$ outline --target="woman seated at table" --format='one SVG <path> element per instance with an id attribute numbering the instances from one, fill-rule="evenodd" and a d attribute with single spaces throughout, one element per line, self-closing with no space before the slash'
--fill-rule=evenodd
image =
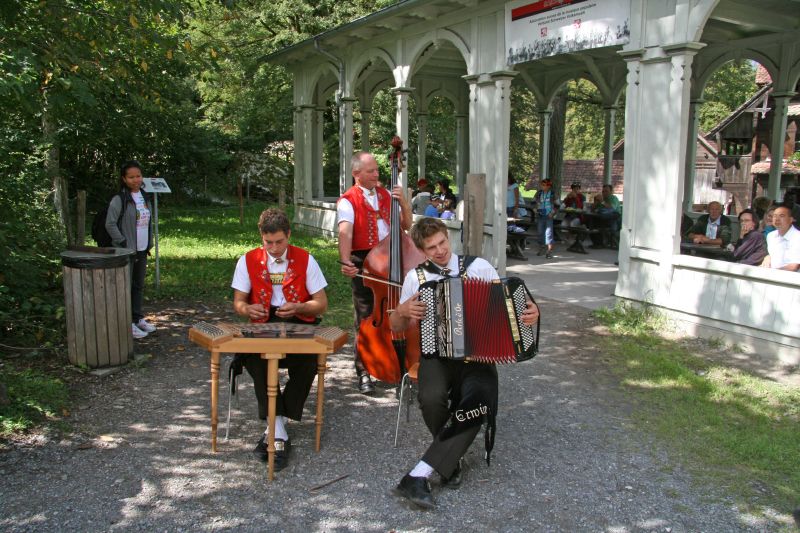
<path id="1" fill-rule="evenodd" d="M 750 209 L 745 209 L 739 213 L 738 217 L 740 225 L 740 232 L 741 236 L 738 240 L 735 245 L 729 245 L 729 250 L 732 251 L 734 261 L 738 263 L 752 265 L 760 265 L 762 261 L 767 254 L 766 240 L 762 232 L 758 231 L 755 213 Z"/>

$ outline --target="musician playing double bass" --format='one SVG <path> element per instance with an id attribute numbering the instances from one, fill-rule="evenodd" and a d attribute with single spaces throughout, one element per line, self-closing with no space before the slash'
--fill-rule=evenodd
<path id="1" fill-rule="evenodd" d="M 316 260 L 307 251 L 289 244 L 290 226 L 288 218 L 282 210 L 268 209 L 261 213 L 258 225 L 263 245 L 239 257 L 231 286 L 234 290 L 233 307 L 236 313 L 256 323 L 273 322 L 289 322 L 314 325 L 318 316 L 325 312 L 328 304 L 325 289 L 327 283 Z M 282 391 L 278 391 L 276 407 L 274 471 L 283 470 L 288 464 L 291 443 L 286 428 L 286 418 L 299 421 L 317 370 L 317 358 L 301 354 L 289 354 L 279 361 L 279 367 L 288 369 L 289 378 Z M 267 362 L 254 354 L 237 354 L 233 364 L 243 364 L 252 378 L 258 403 L 259 418 L 267 418 L 266 376 Z M 252 452 L 263 462 L 268 459 L 265 431 Z"/>
<path id="2" fill-rule="evenodd" d="M 488 461 L 493 441 L 494 423 L 498 400 L 498 377 L 495 365 L 458 360 L 421 357 L 418 373 L 418 399 L 424 420 L 434 440 L 415 467 L 404 476 L 394 491 L 419 507 L 429 509 L 435 507 L 429 480 L 435 471 L 440 475 L 442 487 L 456 488 L 461 484 L 463 457 L 485 421 L 487 425 L 486 456 Z M 428 259 L 414 270 L 409 271 L 404 280 L 399 304 L 389 318 L 393 331 L 404 331 L 410 327 L 419 327 L 418 323 L 425 315 L 427 305 L 419 300 L 420 279 L 434 281 L 446 277 L 465 276 L 489 281 L 499 278 L 497 271 L 484 259 L 452 254 L 446 225 L 438 219 L 426 217 L 417 221 L 409 233 L 415 244 Z M 534 325 L 539 317 L 538 308 L 529 300 L 526 311 L 520 316 L 525 325 Z"/>
<path id="3" fill-rule="evenodd" d="M 358 329 L 362 321 L 373 313 L 373 291 L 364 285 L 364 279 L 358 276 L 368 253 L 390 233 L 390 211 L 392 196 L 400 202 L 401 214 L 400 226 L 404 230 L 411 228 L 412 212 L 401 186 L 395 186 L 391 192 L 378 185 L 379 170 L 375 158 L 369 152 L 357 152 L 351 159 L 352 174 L 356 183 L 339 198 L 337 205 L 337 212 L 340 262 L 342 263 L 341 272 L 352 279 L 351 283 L 354 308 L 355 326 Z M 363 394 L 371 394 L 374 390 L 373 382 L 362 361 L 363 347 L 356 341 L 354 348 L 358 390 Z"/>

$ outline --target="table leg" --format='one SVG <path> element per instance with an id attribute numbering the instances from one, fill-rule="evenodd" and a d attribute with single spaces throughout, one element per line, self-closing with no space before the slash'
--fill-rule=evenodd
<path id="1" fill-rule="evenodd" d="M 326 369 L 326 363 L 327 355 L 323 353 L 317 355 L 317 378 L 318 382 L 317 399 L 316 418 L 315 451 L 320 452 L 321 431 L 323 420 L 324 386 L 324 377 Z"/>
<path id="2" fill-rule="evenodd" d="M 217 447 L 218 405 L 219 379 L 220 357 L 220 352 L 212 350 L 210 367 L 211 373 L 211 440 L 212 452 L 217 452 Z"/>
<path id="3" fill-rule="evenodd" d="M 268 446 L 268 479 L 272 482 L 274 475 L 274 462 L 275 446 L 274 442 L 276 410 L 276 401 L 278 386 L 278 374 L 279 360 L 272 358 L 267 360 L 267 386 L 268 408 L 268 436 L 267 440 Z"/>

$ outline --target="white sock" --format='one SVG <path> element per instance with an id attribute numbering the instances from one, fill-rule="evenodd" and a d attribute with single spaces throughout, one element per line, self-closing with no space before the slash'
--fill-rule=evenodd
<path id="1" fill-rule="evenodd" d="M 421 477 L 428 478 L 433 474 L 434 470 L 432 467 L 423 461 L 420 461 L 409 474 L 410 476 L 415 477 Z"/>
<path id="2" fill-rule="evenodd" d="M 285 427 L 286 419 L 284 416 L 278 415 L 275 420 L 275 438 L 279 439 L 288 440 L 288 434 Z M 268 426 L 263 435 L 269 435 L 269 429 Z"/>

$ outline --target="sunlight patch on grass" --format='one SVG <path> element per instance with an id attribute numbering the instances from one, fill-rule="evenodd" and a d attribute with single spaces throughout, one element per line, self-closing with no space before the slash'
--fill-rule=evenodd
<path id="1" fill-rule="evenodd" d="M 720 486 L 729 486 L 734 493 L 739 495 L 744 505 L 772 505 L 787 512 L 800 501 L 800 470 L 796 465 L 800 450 L 800 389 L 762 379 L 739 370 L 711 363 L 692 354 L 675 342 L 657 336 L 663 319 L 648 309 L 620 307 L 595 314 L 616 334 L 603 338 L 604 350 L 610 356 L 612 367 L 627 390 L 636 395 L 636 419 L 645 430 L 654 431 L 664 445 L 702 479 L 715 482 Z"/>

